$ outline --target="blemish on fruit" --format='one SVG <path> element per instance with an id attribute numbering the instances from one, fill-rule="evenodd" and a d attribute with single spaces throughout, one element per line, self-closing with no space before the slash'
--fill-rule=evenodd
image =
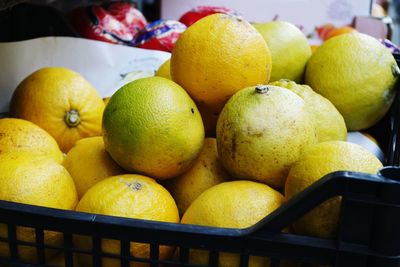
<path id="1" fill-rule="evenodd" d="M 131 183 L 129 187 L 133 190 L 136 191 L 140 190 L 142 187 L 142 185 L 138 182 L 134 182 L 136 183 Z"/>
<path id="2" fill-rule="evenodd" d="M 194 114 L 194 109 L 192 107 L 191 110 L 192 114 Z"/>
<path id="3" fill-rule="evenodd" d="M 232 158 L 233 159 L 235 159 L 236 155 L 237 145 L 237 140 L 236 140 L 237 138 L 235 133 L 232 138 L 231 146 Z"/>
<path id="4" fill-rule="evenodd" d="M 120 178 L 119 181 L 120 182 L 127 186 L 129 188 L 133 191 L 137 191 L 141 189 L 142 187 L 141 183 L 137 182 L 128 182 L 123 179 Z"/>
<path id="5" fill-rule="evenodd" d="M 257 85 L 255 88 L 255 92 L 260 94 L 264 94 L 268 92 L 269 91 L 269 87 L 266 85 Z"/>

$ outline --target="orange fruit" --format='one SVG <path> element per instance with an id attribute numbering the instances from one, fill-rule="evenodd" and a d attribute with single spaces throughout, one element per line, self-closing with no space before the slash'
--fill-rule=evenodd
<path id="1" fill-rule="evenodd" d="M 262 182 L 276 188 L 283 186 L 291 165 L 297 161 L 303 149 L 307 146 L 317 142 L 317 138 L 313 118 L 304 100 L 290 90 L 278 86 L 268 85 L 244 88 L 235 94 L 224 107 L 217 122 L 217 145 L 219 157 L 224 167 L 234 178 L 242 180 L 252 180 Z"/>
<path id="2" fill-rule="evenodd" d="M 14 92 L 11 100 L 10 109 L 11 116 L 28 120 L 33 122 L 45 130 L 56 139 L 62 151 L 67 152 L 73 145 L 78 140 L 84 137 L 101 135 L 101 121 L 104 104 L 101 97 L 92 85 L 78 73 L 66 68 L 58 67 L 46 67 L 33 72 L 20 83 Z"/>
<path id="3" fill-rule="evenodd" d="M 309 43 L 307 38 L 301 30 L 293 24 L 285 21 L 269 21 L 271 22 L 257 23 L 252 25 L 260 32 L 266 42 L 271 54 L 272 62 L 272 68 L 270 82 L 277 81 L 281 79 L 289 79 L 298 82 L 302 81 L 307 62 L 312 53 Z"/>
<path id="4" fill-rule="evenodd" d="M 344 118 L 348 131 L 355 131 L 367 129 L 379 121 L 386 113 L 390 107 L 395 95 L 395 84 L 400 74 L 400 70 L 392 53 L 382 44 L 376 39 L 368 35 L 356 32 L 338 35 L 328 40 L 321 45 L 311 57 L 307 65 L 305 76 L 305 83 L 318 93 L 325 97 L 334 105 Z"/>
<path id="5" fill-rule="evenodd" d="M 190 169 L 183 174 L 175 178 L 168 180 L 165 185 L 176 201 L 180 214 L 183 214 L 189 206 L 202 192 L 211 187 L 220 183 L 228 180 L 229 176 L 218 159 L 217 147 L 215 138 L 206 138 L 202 150 Z"/>
<path id="6" fill-rule="evenodd" d="M 193 98 L 198 104 L 203 104 L 214 112 L 219 113 L 227 100 L 237 91 L 247 86 L 268 83 L 271 73 L 271 56 L 268 48 L 262 36 L 255 28 L 242 18 L 223 14 L 213 14 L 199 20 L 188 28 L 180 37 L 176 43 L 172 52 L 170 66 L 172 79 L 183 87 Z"/>
<path id="7" fill-rule="evenodd" d="M 352 143 L 341 141 L 328 141 L 309 146 L 304 152 L 296 163 L 291 168 L 285 184 L 285 196 L 289 199 L 293 197 L 324 176 L 332 172 L 339 171 L 354 171 L 374 174 L 382 167 L 382 163 L 368 150 L 358 145 Z M 309 212 L 293 224 L 296 233 L 326 238 L 335 238 L 340 212 L 340 197 L 336 197 L 328 200 Z"/>
<path id="8" fill-rule="evenodd" d="M 65 168 L 53 159 L 53 158 L 28 152 L 11 152 L 0 154 L 0 199 L 2 200 L 46 207 L 69 210 L 73 210 L 78 200 L 76 191 L 73 180 Z M 36 241 L 34 228 L 17 227 L 17 240 L 35 243 Z M 45 231 L 45 235 L 44 240 L 45 244 L 55 246 L 62 246 L 63 242 L 63 234 L 50 231 Z M 18 246 L 19 254 L 22 260 L 31 263 L 35 262 L 36 258 L 36 249 L 26 246 Z M 9 257 L 9 247 L 6 243 L 0 242 L 0 257 Z M 7 237 L 7 229 L 5 225 L 0 225 L 0 237 Z"/>
<path id="9" fill-rule="evenodd" d="M 320 45 L 310 45 L 310 46 L 312 53 L 316 53 L 315 52 L 318 48 Z"/>
<path id="10" fill-rule="evenodd" d="M 179 218 L 178 210 L 174 200 L 167 190 L 156 182 L 154 179 L 140 175 L 130 174 L 113 176 L 98 183 L 88 190 L 77 206 L 77 211 L 99 214 L 157 221 L 179 223 Z M 149 258 L 150 254 L 150 245 L 133 242 L 130 247 L 130 251 L 133 256 L 143 258 Z M 120 248 L 119 241 L 103 240 L 102 245 L 103 252 L 120 255 Z M 76 246 L 81 249 L 89 249 L 91 241 L 88 237 L 77 236 L 75 242 Z M 173 253 L 173 247 L 163 246 L 159 246 L 159 258 L 162 260 L 168 259 Z M 108 258 L 103 258 L 102 262 L 104 267 L 109 267 L 120 266 L 120 261 Z M 78 256 L 83 266 L 92 266 L 90 257 L 79 254 Z M 136 262 L 129 266 L 148 266 L 150 265 Z"/>
<path id="11" fill-rule="evenodd" d="M 342 27 L 336 28 L 329 31 L 326 35 L 324 39 L 325 41 L 335 36 L 336 36 L 347 33 L 356 32 L 356 31 L 357 30 L 352 27 L 348 26 L 344 26 Z"/>
<path id="12" fill-rule="evenodd" d="M 64 158 L 63 154 L 59 148 L 57 143 L 53 137 L 44 130 L 30 121 L 14 118 L 4 118 L 0 120 L 0 154 L 15 151 L 25 151 L 48 156 L 54 158 L 57 162 L 61 163 Z"/>
<path id="13" fill-rule="evenodd" d="M 116 162 L 126 170 L 145 174 L 158 179 L 168 179 L 181 174 L 187 170 L 196 158 L 202 147 L 204 139 L 204 128 L 200 114 L 194 102 L 182 87 L 170 80 L 160 77 L 152 77 L 136 80 L 127 84 L 114 93 L 104 111 L 103 128 L 105 148 Z"/>
<path id="14" fill-rule="evenodd" d="M 250 181 L 233 181 L 219 184 L 212 187 L 203 192 L 188 208 L 182 218 L 181 223 L 186 224 L 192 224 L 217 227 L 234 228 L 246 228 L 255 224 L 283 204 L 285 200 L 283 196 L 278 192 L 264 184 Z M 240 266 L 240 259 L 239 255 L 228 253 L 219 253 L 219 267 L 233 267 Z M 193 264 L 206 265 L 208 262 L 208 252 L 197 250 L 190 250 L 189 263 Z M 260 257 L 250 256 L 249 263 L 249 267 L 262 266 L 269 266 L 269 259 L 265 257 Z"/>
<path id="15" fill-rule="evenodd" d="M 304 100 L 308 110 L 313 119 L 315 127 L 315 131 L 317 138 L 317 142 L 336 140 L 347 140 L 347 129 L 343 117 L 330 101 L 322 96 L 314 92 L 312 88 L 306 85 L 296 84 L 295 82 L 286 80 L 281 80 L 276 82 L 271 83 L 271 85 L 279 86 L 290 90 L 299 96 Z"/>
<path id="16" fill-rule="evenodd" d="M 329 23 L 318 26 L 315 30 L 318 35 L 318 37 L 322 40 L 324 40 L 327 34 L 332 30 L 336 28 L 333 24 Z"/>
<path id="17" fill-rule="evenodd" d="M 100 135 L 95 137 L 89 137 L 78 140 L 74 146 L 69 150 L 62 165 L 66 168 L 73 178 L 76 186 L 79 198 L 81 198 L 91 186 L 104 179 L 115 175 L 124 173 L 124 170 L 109 156 L 104 147 L 103 139 Z"/>

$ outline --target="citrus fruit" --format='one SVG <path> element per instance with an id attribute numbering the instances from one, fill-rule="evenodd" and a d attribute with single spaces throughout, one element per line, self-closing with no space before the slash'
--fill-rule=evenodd
<path id="1" fill-rule="evenodd" d="M 205 105 L 214 112 L 219 113 L 227 100 L 236 92 L 245 87 L 269 82 L 271 70 L 271 58 L 269 50 L 262 36 L 246 21 L 240 17 L 223 14 L 214 14 L 203 18 L 192 25 L 183 33 L 175 44 L 171 57 L 170 69 L 173 80 L 182 86 L 193 98 L 197 102 Z"/>
<path id="2" fill-rule="evenodd" d="M 318 36 L 321 40 L 324 40 L 329 32 L 335 29 L 337 27 L 330 23 L 328 23 L 316 27 L 315 30 Z"/>
<path id="3" fill-rule="evenodd" d="M 174 198 L 177 204 L 180 214 L 183 214 L 190 204 L 205 190 L 215 185 L 228 180 L 229 176 L 222 166 L 218 159 L 217 147 L 215 138 L 206 138 L 202 149 L 199 155 L 190 169 L 183 174 L 175 178 L 168 180 L 166 184 L 166 187 Z"/>
<path id="4" fill-rule="evenodd" d="M 28 120 L 33 122 L 45 130 L 55 138 L 59 145 L 62 151 L 67 152 L 73 145 L 78 140 L 84 137 L 101 135 L 101 121 L 104 105 L 102 99 L 94 87 L 78 73 L 66 68 L 60 67 L 45 67 L 34 72 L 24 79 L 17 87 L 12 96 L 10 107 L 10 112 L 11 116 Z"/>
<path id="5" fill-rule="evenodd" d="M 399 69 L 393 56 L 388 49 L 373 37 L 359 33 L 347 33 L 330 39 L 322 44 L 311 57 L 307 65 L 305 78 L 308 85 L 312 87 L 315 91 L 330 100 L 344 117 L 348 130 L 352 131 L 366 129 L 373 125 L 382 118 L 389 108 L 394 98 L 394 85 L 399 73 Z"/>
<path id="6" fill-rule="evenodd" d="M 313 119 L 308 111 L 304 100 L 289 90 L 281 87 L 267 85 L 269 86 L 258 86 L 245 88 L 236 93 L 226 104 L 219 117 L 217 125 L 217 141 L 218 155 L 226 170 L 238 179 L 248 179 L 263 182 L 274 187 L 283 186 L 291 165 L 297 160 L 303 148 L 317 141 Z"/>
<path id="7" fill-rule="evenodd" d="M 316 53 L 315 52 L 318 48 L 320 45 L 310 45 L 310 46 L 312 53 Z"/>
<path id="8" fill-rule="evenodd" d="M 99 136 L 94 137 L 89 137 L 78 140 L 73 147 L 69 150 L 63 163 L 63 165 L 71 175 L 74 180 L 78 194 L 78 197 L 81 198 L 91 186 L 104 179 L 115 175 L 124 173 L 124 170 L 109 156 L 104 147 L 103 137 Z"/>
<path id="9" fill-rule="evenodd" d="M 0 121 L 0 154 L 15 151 L 25 151 L 48 156 L 54 158 L 57 162 L 61 163 L 64 158 L 63 154 L 60 150 L 58 145 L 54 138 L 44 130 L 30 121 L 14 118 L 2 118 Z"/>
<path id="10" fill-rule="evenodd" d="M 324 39 L 325 41 L 331 38 L 342 34 L 354 32 L 356 31 L 356 29 L 352 27 L 348 26 L 343 26 L 341 27 L 335 28 L 330 30 L 324 37 Z"/>
<path id="11" fill-rule="evenodd" d="M 181 174 L 187 170 L 202 148 L 204 137 L 204 128 L 200 114 L 194 102 L 182 87 L 170 80 L 160 77 L 152 77 L 136 80 L 127 84 L 115 92 L 111 98 L 104 112 L 103 123 L 103 128 L 105 148 L 119 165 L 127 170 L 142 173 L 158 179 L 165 179 L 174 177 Z"/>
<path id="12" fill-rule="evenodd" d="M 157 183 L 154 179 L 140 175 L 130 174 L 114 176 L 102 181 L 90 188 L 78 204 L 76 210 L 83 212 L 124 217 L 157 221 L 179 223 L 179 217 L 178 210 L 173 198 L 166 189 Z M 131 244 L 130 249 L 131 255 L 142 258 L 150 258 L 150 245 L 135 242 Z M 103 240 L 102 245 L 103 252 L 111 253 L 120 255 L 120 246 L 119 241 Z M 89 237 L 78 236 L 75 241 L 76 246 L 81 249 L 89 249 L 91 241 Z M 159 259 L 164 260 L 171 256 L 174 248 L 166 246 L 159 246 Z M 109 267 L 120 266 L 120 261 L 108 258 L 102 258 L 103 266 Z M 79 254 L 78 256 L 83 266 L 91 266 L 90 261 L 90 257 Z M 144 264 L 134 263 L 133 266 L 150 266 Z"/>
<path id="13" fill-rule="evenodd" d="M 188 208 L 182 218 L 181 223 L 208 226 L 230 228 L 246 228 L 255 224 L 283 204 L 285 200 L 281 194 L 268 186 L 264 184 L 250 181 L 233 181 L 219 184 L 212 187 L 203 192 Z M 219 267 L 230 266 L 228 267 L 240 266 L 240 259 L 239 255 L 228 253 L 219 253 Z M 190 250 L 189 263 L 205 265 L 208 263 L 208 252 L 197 250 Z M 249 266 L 268 266 L 269 259 L 264 257 L 258 257 L 250 256 Z"/>
<path id="14" fill-rule="evenodd" d="M 354 171 L 374 174 L 382 167 L 382 163 L 370 152 L 364 148 L 356 144 L 342 141 L 329 141 L 316 144 L 307 148 L 296 163 L 292 167 L 287 178 L 285 188 L 285 196 L 289 199 L 291 198 L 321 178 L 325 175 L 335 171 Z M 331 238 L 335 237 L 340 213 L 340 197 L 336 197 L 326 201 L 306 214 L 293 225 L 296 233 L 327 238 Z"/>
<path id="15" fill-rule="evenodd" d="M 159 67 L 155 74 L 155 76 L 163 77 L 168 79 L 172 80 L 170 72 L 170 59 L 168 59 Z"/>
<path id="16" fill-rule="evenodd" d="M 29 152 L 11 152 L 0 154 L 0 200 L 15 202 L 52 208 L 70 210 L 74 209 L 78 200 L 74 183 L 70 175 L 63 166 L 50 157 L 44 156 Z M 35 232 L 35 228 L 17 227 L 17 239 L 21 241 L 36 243 Z M 46 245 L 58 246 L 62 246 L 63 242 L 62 234 L 45 230 L 44 235 L 44 241 Z M 36 261 L 36 249 L 26 246 L 18 246 L 19 254 L 22 260 L 31 263 Z M 7 243 L 0 242 L 0 257 L 9 257 L 9 247 Z M 7 237 L 7 227 L 4 225 L 0 225 L 0 237 L 4 238 Z"/>
<path id="17" fill-rule="evenodd" d="M 271 54 L 272 62 L 272 68 L 270 81 L 276 81 L 282 79 L 289 79 L 298 82 L 302 82 L 306 64 L 312 53 L 309 43 L 306 37 L 296 26 L 291 23 L 283 21 L 271 21 L 273 22 L 261 23 L 252 24 L 261 34 L 266 42 Z"/>
<path id="18" fill-rule="evenodd" d="M 368 150 L 373 154 L 382 162 L 384 162 L 385 158 L 385 154 L 382 150 L 380 145 L 376 139 L 368 133 L 364 132 L 353 131 L 348 133 L 347 143 L 348 142 L 349 142 L 357 144 L 363 147 Z"/>
<path id="19" fill-rule="evenodd" d="M 103 100 L 104 104 L 107 105 L 111 97 L 104 97 Z"/>
<path id="20" fill-rule="evenodd" d="M 305 85 L 296 84 L 295 82 L 287 80 L 281 80 L 276 82 L 271 83 L 271 85 L 279 86 L 290 90 L 295 93 L 302 98 L 305 102 L 309 111 L 313 118 L 315 125 L 317 138 L 319 142 L 334 140 L 341 140 L 346 141 L 347 137 L 347 129 L 343 117 L 329 100 L 322 96 L 314 92 L 309 86 Z"/>
<path id="21" fill-rule="evenodd" d="M 371 16 L 375 17 L 379 17 L 379 18 L 387 16 L 387 12 L 385 8 L 381 5 L 378 3 L 373 3 L 372 5 Z"/>

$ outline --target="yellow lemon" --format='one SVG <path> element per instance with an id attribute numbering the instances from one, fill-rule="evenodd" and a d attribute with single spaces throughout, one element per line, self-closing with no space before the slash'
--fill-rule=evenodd
<path id="1" fill-rule="evenodd" d="M 163 77 L 172 80 L 170 72 L 170 59 L 169 59 L 163 63 L 156 72 L 155 75 L 156 76 Z"/>
<path id="2" fill-rule="evenodd" d="M 181 85 L 193 98 L 197 103 L 204 104 L 214 112 L 219 113 L 225 103 L 234 93 L 243 88 L 254 85 L 267 83 L 270 77 L 271 69 L 271 58 L 269 50 L 264 40 L 254 27 L 242 18 L 223 14 L 213 14 L 200 19 L 183 33 L 175 44 L 171 57 L 171 75 L 174 81 Z"/>
<path id="3" fill-rule="evenodd" d="M 381 119 L 389 109 L 394 98 L 394 86 L 397 78 L 400 72 L 395 60 L 389 49 L 387 48 L 374 38 L 365 34 L 354 32 L 340 35 L 332 38 L 323 43 L 315 52 L 310 59 L 307 65 L 305 77 L 305 82 L 317 92 L 331 101 L 343 116 L 349 131 L 354 131 L 366 129 L 373 125 Z"/>
<path id="4" fill-rule="evenodd" d="M 204 128 L 200 114 L 194 102 L 182 87 L 170 80 L 160 77 L 152 77 L 136 80 L 124 86 L 114 93 L 104 111 L 103 128 L 105 148 L 116 162 L 126 170 L 146 174 L 157 179 L 168 179 L 181 174 L 187 170 L 196 158 L 202 147 L 204 139 Z"/>
<path id="5" fill-rule="evenodd" d="M 263 182 L 274 187 L 279 187 L 283 186 L 287 175 L 292 164 L 297 161 L 304 147 L 317 142 L 313 119 L 308 111 L 304 100 L 289 90 L 281 87 L 269 85 L 244 88 L 236 93 L 226 104 L 219 117 L 217 125 L 217 145 L 219 157 L 225 168 L 237 179 L 248 179 Z"/>
<path id="6" fill-rule="evenodd" d="M 339 141 L 329 141 L 316 144 L 307 148 L 296 163 L 292 167 L 287 178 L 285 188 L 285 196 L 289 199 L 291 198 L 321 178 L 325 175 L 335 171 L 354 171 L 374 174 L 382 167 L 382 163 L 370 152 L 366 149 L 358 145 L 349 142 Z M 325 202 L 305 215 L 293 225 L 296 233 L 321 237 L 326 238 L 335 238 L 340 211 L 340 197 L 335 197 Z"/>
<path id="7" fill-rule="evenodd" d="M 0 120 L 0 154 L 15 151 L 24 151 L 52 157 L 58 162 L 61 163 L 64 158 L 63 154 L 54 138 L 44 130 L 30 121 L 14 118 L 4 118 Z"/>
<path id="8" fill-rule="evenodd" d="M 216 142 L 215 138 L 206 138 L 202 150 L 192 166 L 187 172 L 177 177 L 167 181 L 166 186 L 176 201 L 180 214 L 183 214 L 192 202 L 205 190 L 215 185 L 228 180 L 229 176 L 219 161 L 218 156 Z"/>
<path id="9" fill-rule="evenodd" d="M 98 182 L 111 176 L 124 173 L 124 170 L 109 156 L 104 147 L 103 137 L 99 136 L 94 137 L 89 137 L 78 140 L 74 146 L 69 150 L 62 165 L 66 168 L 73 178 L 75 183 L 79 199 L 85 194 L 88 189 Z"/>
<path id="10" fill-rule="evenodd" d="M 11 152 L 0 154 L 0 200 L 4 200 L 9 201 L 52 208 L 71 210 L 75 208 L 78 200 L 76 191 L 73 180 L 65 168 L 52 158 L 28 152 Z M 17 239 L 21 241 L 31 242 L 35 243 L 35 231 L 33 228 L 17 227 Z M 62 246 L 63 238 L 62 234 L 45 230 L 44 237 L 45 244 L 55 246 Z M 18 249 L 22 260 L 32 263 L 36 261 L 36 249 L 26 246 L 19 246 Z M 5 243 L 0 243 L 0 253 L 1 257 L 9 257 L 9 246 Z M 3 224 L 0 228 L 0 237 L 7 237 L 7 228 Z"/>
<path id="11" fill-rule="evenodd" d="M 182 218 L 181 223 L 218 227 L 231 228 L 244 228 L 252 226 L 283 204 L 285 200 L 281 194 L 268 186 L 260 183 L 249 181 L 233 181 L 231 182 L 225 182 L 214 186 L 203 192 L 188 208 Z M 239 255 L 228 253 L 220 253 L 218 266 L 223 267 L 227 266 L 232 267 L 240 266 L 240 259 Z M 207 265 L 208 261 L 208 252 L 197 250 L 191 250 L 189 260 L 191 264 Z M 249 262 L 249 266 L 269 266 L 269 259 L 264 257 L 257 257 L 251 256 Z"/>
<path id="12" fill-rule="evenodd" d="M 101 135 L 101 121 L 104 105 L 102 99 L 94 87 L 78 73 L 66 68 L 60 67 L 46 67 L 33 72 L 20 83 L 13 94 L 10 105 L 10 112 L 11 116 L 28 120 L 36 124 L 45 130 L 55 138 L 59 145 L 62 151 L 67 152 L 73 145 L 78 140 L 84 137 Z"/>
<path id="13" fill-rule="evenodd" d="M 104 97 L 103 100 L 104 104 L 107 105 L 111 97 Z"/>
<path id="14" fill-rule="evenodd" d="M 318 94 L 313 91 L 311 87 L 304 85 L 296 84 L 295 82 L 287 80 L 281 80 L 270 84 L 273 85 L 283 87 L 288 89 L 295 93 L 299 96 L 304 100 L 306 104 L 308 109 L 312 116 L 315 124 L 318 142 L 321 142 L 333 140 L 341 140 L 346 141 L 347 137 L 347 130 L 345 122 L 342 115 L 338 111 L 335 107 L 329 100 Z"/>
<path id="15" fill-rule="evenodd" d="M 289 79 L 298 82 L 302 81 L 307 62 L 312 53 L 309 43 L 306 37 L 296 26 L 291 23 L 283 21 L 273 21 L 269 22 L 252 24 L 261 34 L 269 47 L 272 59 L 272 69 L 270 81 L 276 81 L 282 79 Z"/>
<path id="16" fill-rule="evenodd" d="M 179 217 L 178 210 L 174 200 L 167 190 L 156 182 L 154 179 L 140 175 L 128 174 L 125 175 L 113 176 L 98 183 L 88 190 L 77 206 L 76 210 L 91 213 L 157 221 L 179 223 Z M 146 258 L 150 258 L 150 245 L 138 243 L 131 243 L 130 250 L 131 254 L 136 257 Z M 104 240 L 102 243 L 102 250 L 105 252 L 120 255 L 120 245 L 118 241 Z M 85 249 L 90 249 L 91 239 L 80 236 L 74 241 L 78 248 Z M 168 259 L 173 253 L 173 248 L 166 246 L 160 246 L 159 251 L 159 258 L 162 260 Z M 120 261 L 108 258 L 103 258 L 103 267 L 109 267 L 120 266 Z M 83 266 L 92 266 L 90 257 L 79 254 L 78 257 Z M 149 264 L 141 264 L 137 262 L 130 265 L 133 266 L 149 266 Z"/>

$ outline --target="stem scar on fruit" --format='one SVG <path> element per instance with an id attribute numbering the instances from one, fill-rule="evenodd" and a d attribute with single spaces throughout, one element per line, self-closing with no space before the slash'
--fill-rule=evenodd
<path id="1" fill-rule="evenodd" d="M 80 116 L 78 111 L 74 109 L 70 109 L 72 110 L 67 111 L 64 117 L 64 120 L 68 127 L 75 127 L 79 125 L 80 123 Z"/>
<path id="2" fill-rule="evenodd" d="M 257 85 L 255 88 L 255 92 L 260 94 L 264 94 L 268 92 L 270 88 L 266 85 Z"/>

